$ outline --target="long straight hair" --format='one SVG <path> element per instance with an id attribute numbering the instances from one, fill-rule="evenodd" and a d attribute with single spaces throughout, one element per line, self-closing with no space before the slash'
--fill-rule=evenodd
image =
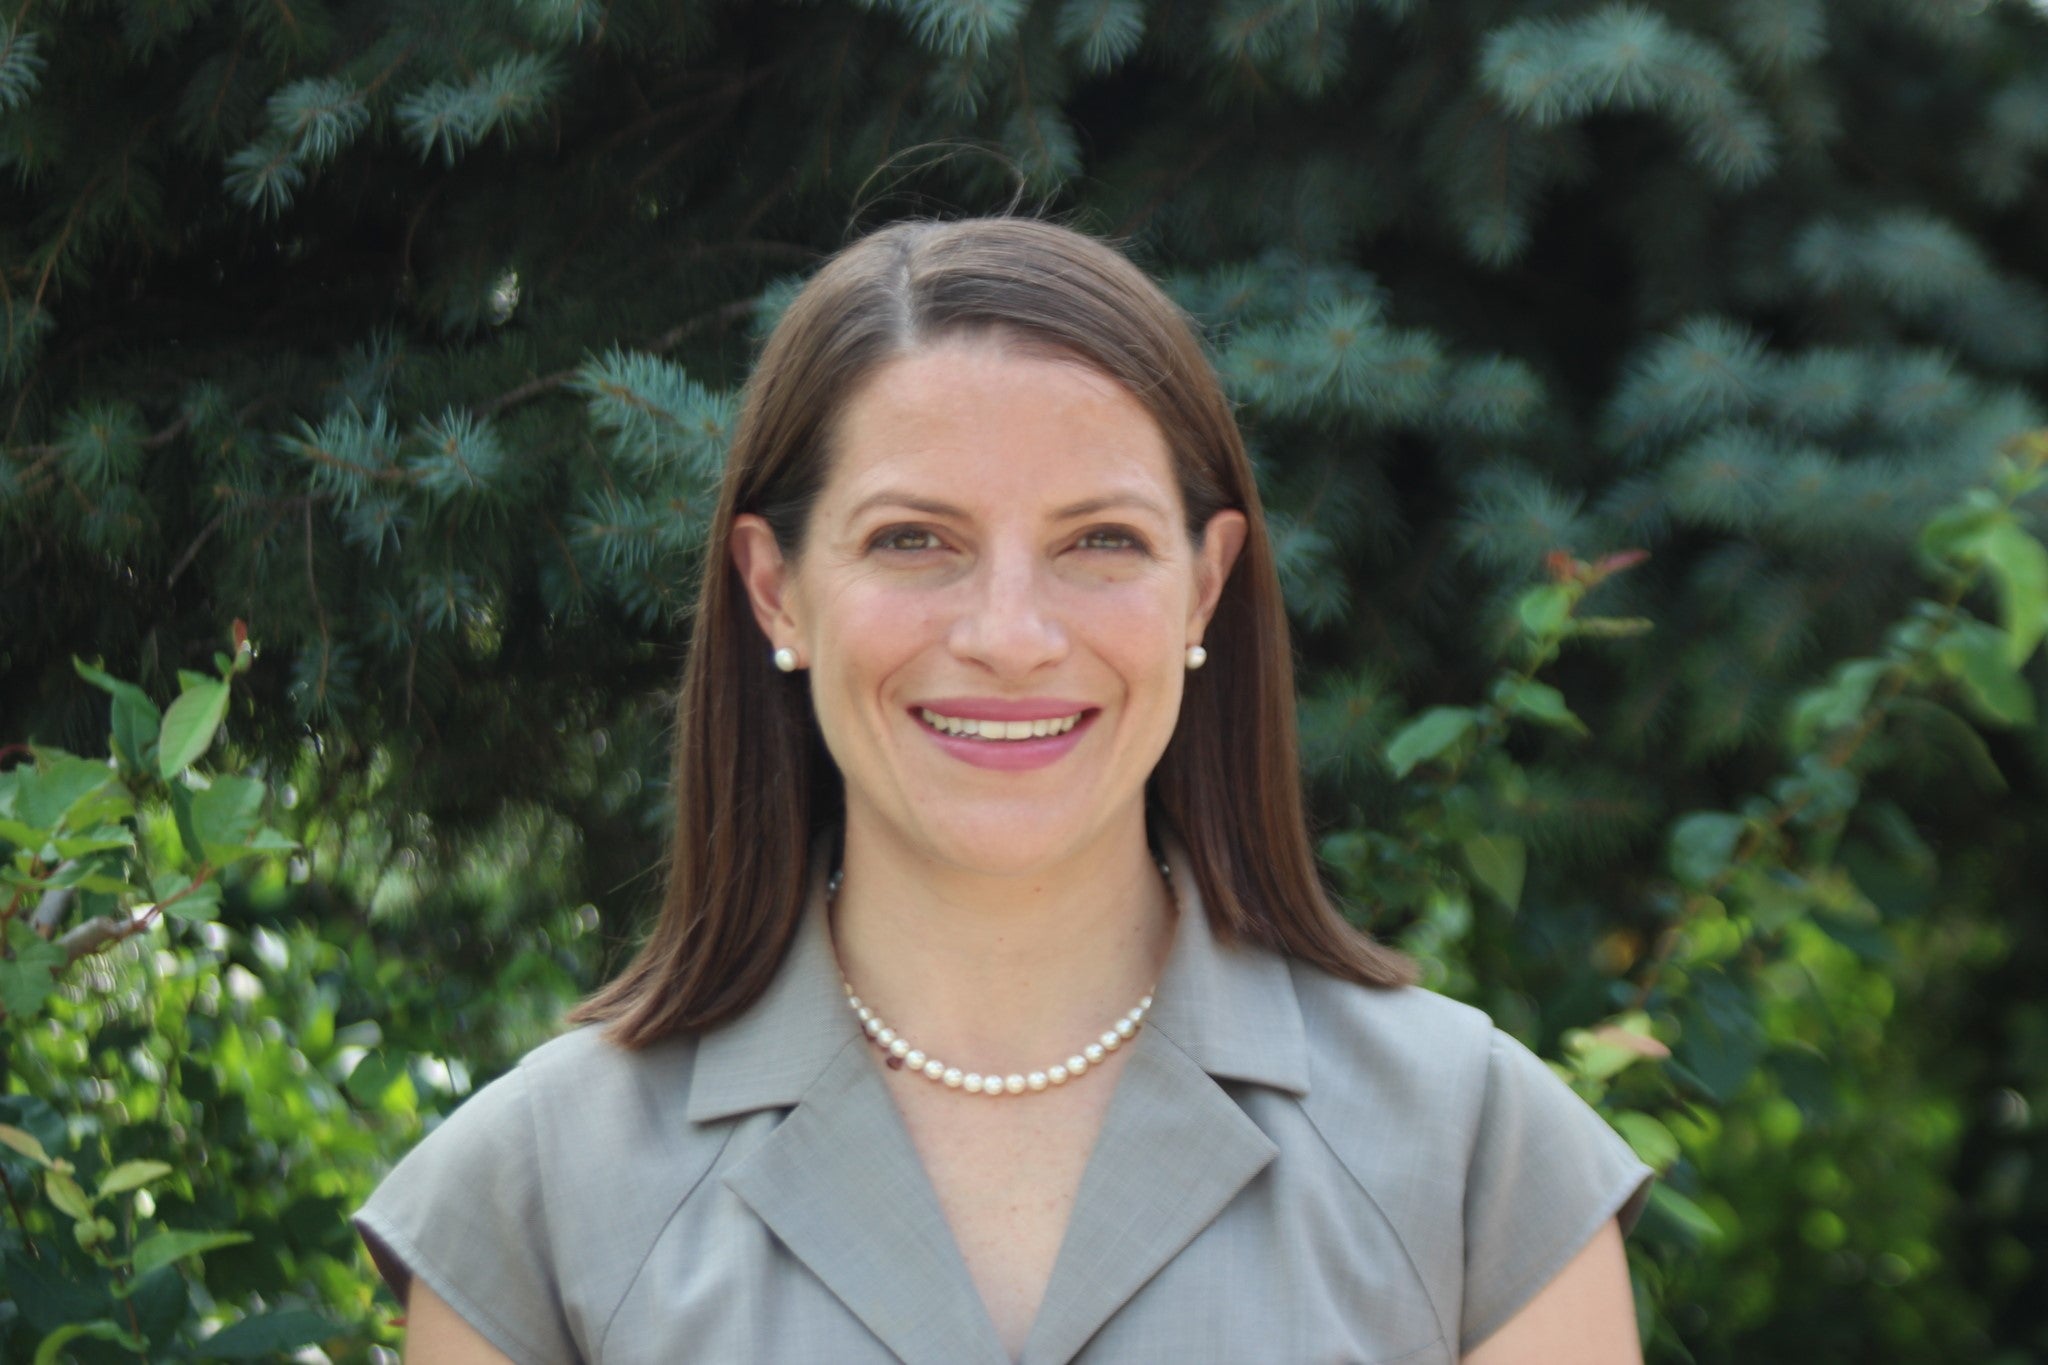
<path id="1" fill-rule="evenodd" d="M 801 556 L 810 511 L 826 478 L 835 418 L 881 364 L 947 338 L 977 333 L 1081 361 L 1116 380 L 1145 406 L 1168 440 L 1192 539 L 1225 507 L 1244 511 L 1249 532 L 1205 635 L 1208 665 L 1188 678 L 1177 727 L 1148 785 L 1151 808 L 1183 842 L 1216 933 L 1278 950 L 1345 979 L 1379 987 L 1412 983 L 1413 962 L 1346 923 L 1321 886 L 1306 824 L 1297 755 L 1291 652 L 1282 597 L 1252 469 L 1229 404 L 1185 314 L 1121 253 L 1086 235 L 1036 219 L 997 218 L 892 224 L 833 256 L 787 307 L 746 387 L 709 536 L 677 707 L 673 787 L 676 811 L 662 910 L 649 938 L 623 971 L 571 1013 L 576 1022 L 606 1022 L 616 1043 L 634 1049 L 679 1031 L 706 1029 L 745 1010 L 767 988 L 799 926 L 812 835 L 840 818 L 843 796 L 800 677 L 777 673 L 729 552 L 734 517 L 753 512 L 767 519 L 787 559 Z"/>

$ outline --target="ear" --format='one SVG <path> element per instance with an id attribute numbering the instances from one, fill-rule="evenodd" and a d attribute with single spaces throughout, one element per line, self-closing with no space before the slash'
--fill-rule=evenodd
<path id="1" fill-rule="evenodd" d="M 729 541 L 730 555 L 759 626 L 772 648 L 791 647 L 802 653 L 802 633 L 789 582 L 789 568 L 771 527 L 760 515 L 748 513 L 734 518 Z"/>
<path id="2" fill-rule="evenodd" d="M 1198 591 L 1189 618 L 1189 644 L 1198 643 L 1220 600 L 1222 590 L 1241 552 L 1246 539 L 1248 528 L 1245 513 L 1236 509 L 1224 509 L 1215 513 L 1206 524 L 1197 554 Z"/>

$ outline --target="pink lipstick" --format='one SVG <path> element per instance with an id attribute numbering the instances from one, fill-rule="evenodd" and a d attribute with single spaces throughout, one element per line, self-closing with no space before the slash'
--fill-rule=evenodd
<path id="1" fill-rule="evenodd" d="M 946 698 L 921 703 L 911 709 L 912 722 L 946 753 L 972 766 L 999 771 L 1026 771 L 1051 765 L 1075 748 L 1100 711 L 1084 703 L 1059 699 Z M 1018 733 L 1021 728 L 1041 733 Z"/>

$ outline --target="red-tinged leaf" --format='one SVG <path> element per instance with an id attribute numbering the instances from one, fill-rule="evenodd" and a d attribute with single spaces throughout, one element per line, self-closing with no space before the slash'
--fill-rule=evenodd
<path id="1" fill-rule="evenodd" d="M 1645 1058 L 1662 1059 L 1671 1056 L 1671 1049 L 1656 1038 L 1629 1030 L 1613 1024 L 1602 1024 L 1586 1031 L 1598 1043 L 1627 1050 Z"/>
<path id="2" fill-rule="evenodd" d="M 1637 548 L 1611 553 L 1596 561 L 1592 568 L 1594 578 L 1600 579 L 1631 569 L 1648 560 L 1650 556 L 1649 550 Z"/>

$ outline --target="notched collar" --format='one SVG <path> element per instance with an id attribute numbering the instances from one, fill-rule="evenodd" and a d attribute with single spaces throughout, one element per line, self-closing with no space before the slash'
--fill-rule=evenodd
<path id="1" fill-rule="evenodd" d="M 1301 1015 L 1287 963 L 1281 956 L 1260 946 L 1222 941 L 1211 927 L 1187 854 L 1177 841 L 1162 840 L 1181 916 L 1147 1023 L 1211 1077 L 1256 1083 L 1303 1097 L 1309 1090 L 1308 1050 Z M 840 973 L 830 939 L 824 890 L 834 841 L 823 835 L 811 847 L 805 907 L 795 940 L 768 988 L 746 1012 L 700 1037 L 687 1112 L 691 1122 L 712 1122 L 763 1108 L 796 1106 L 859 1030 L 845 1003 Z"/>
<path id="2" fill-rule="evenodd" d="M 1214 932 L 1185 848 L 1170 840 L 1163 843 L 1181 917 L 1146 1026 L 1172 1040 L 1197 1066 L 1213 1077 L 1248 1081 L 1305 1097 L 1310 1087 L 1307 1041 L 1290 971 L 1284 957 L 1259 945 L 1221 941 Z"/>
<path id="3" fill-rule="evenodd" d="M 687 1111 L 689 1120 L 702 1124 L 769 1107 L 793 1107 L 859 1030 L 845 1005 L 842 980 L 830 939 L 825 893 L 832 844 L 826 836 L 814 840 L 809 855 L 805 906 L 795 939 L 765 992 L 740 1015 L 700 1036 Z"/>

